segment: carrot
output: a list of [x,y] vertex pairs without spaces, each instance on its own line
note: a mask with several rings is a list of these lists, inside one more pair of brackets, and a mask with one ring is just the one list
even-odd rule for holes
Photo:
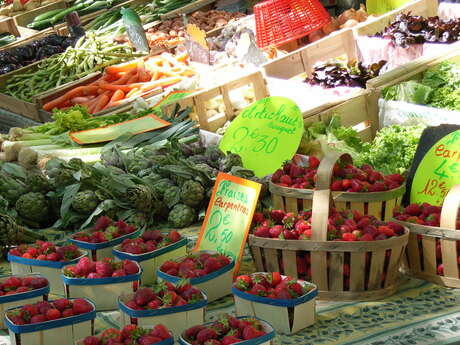
[[69,91],[63,95],[43,105],[43,109],[47,111],[51,111],[53,108],[58,107],[64,103],[64,102],[69,100],[75,97],[83,95],[88,95],[96,93],[98,88],[97,86],[79,86]]
[[143,83],[145,84],[140,87],[140,92],[145,92],[153,89],[160,86],[170,85],[175,84],[181,81],[182,79],[183,78],[178,76],[176,77],[165,78],[163,79],[147,83]]
[[172,67],[177,67],[181,65],[181,63],[176,60],[171,54],[167,53],[162,53],[161,56],[164,60],[168,62]]
[[187,51],[186,51],[181,54],[175,56],[175,59],[179,62],[185,63],[187,60],[189,56]]
[[139,77],[138,73],[137,73],[133,75],[127,80],[127,84],[133,84],[131,83],[139,82]]
[[83,104],[87,103],[95,97],[88,96],[84,97],[85,96],[78,96],[80,97],[75,97],[70,100],[71,103],[75,105],[76,104]]
[[110,96],[106,93],[102,94],[101,94],[93,110],[93,114],[98,112],[102,110],[108,103],[110,99]]
[[160,74],[159,70],[155,70],[152,75],[151,80],[152,81],[158,80],[160,76]]
[[135,88],[131,89],[128,93],[126,93],[125,97],[126,99],[129,98],[135,93],[139,91],[139,88]]
[[125,97],[125,93],[121,90],[116,90],[113,94],[111,98],[110,99],[109,103],[124,99]]
[[125,85],[116,85],[108,84],[104,84],[99,87],[104,90],[108,90],[113,91],[120,90],[124,92],[129,92],[133,87],[130,86],[134,84],[129,85],[123,84]]
[[126,72],[133,69],[137,68],[137,64],[138,62],[137,60],[133,60],[127,62],[111,66],[106,67],[105,72],[108,74],[113,74],[122,72]]

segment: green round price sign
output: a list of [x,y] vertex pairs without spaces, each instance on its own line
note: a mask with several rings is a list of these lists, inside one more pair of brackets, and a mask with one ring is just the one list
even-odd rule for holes
[[415,173],[411,189],[410,199],[412,203],[417,202],[417,203],[426,202],[436,205],[441,205],[446,195],[453,186],[460,183],[460,129],[448,134],[437,142],[426,154],[421,161]]
[[259,100],[241,112],[232,122],[226,132],[220,144],[220,149],[224,152],[231,152],[240,155],[245,168],[253,170],[258,177],[262,177],[272,173],[281,166],[284,161],[292,159],[299,146],[304,128],[302,114],[296,103],[285,97],[274,96]]

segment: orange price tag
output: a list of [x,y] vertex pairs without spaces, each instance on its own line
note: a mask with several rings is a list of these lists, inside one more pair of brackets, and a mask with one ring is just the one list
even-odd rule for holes
[[235,263],[234,276],[238,271],[240,262],[251,224],[253,215],[256,207],[261,187],[259,183],[223,173],[218,173],[211,198],[209,203],[204,221],[194,250],[215,250],[234,259]]

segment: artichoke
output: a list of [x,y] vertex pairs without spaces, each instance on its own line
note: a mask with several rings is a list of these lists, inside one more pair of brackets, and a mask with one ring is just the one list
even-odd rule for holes
[[172,186],[165,190],[165,191],[163,195],[163,199],[165,204],[170,208],[171,208],[177,204],[181,201],[181,189],[176,186]]
[[199,155],[195,155],[188,157],[188,160],[195,164],[208,164],[209,162],[208,157],[204,155],[200,154]]
[[255,176],[253,171],[249,169],[246,169],[240,166],[233,166],[230,171],[230,174],[235,176],[247,179],[249,179]]
[[175,185],[174,182],[167,178],[162,178],[164,179],[157,180],[155,183],[152,187],[155,195],[159,197],[159,198],[163,198],[163,196],[166,190],[170,187]]
[[207,176],[211,177],[213,177],[217,176],[218,172],[218,170],[205,163],[194,164],[194,168],[203,171]]
[[205,190],[203,186],[198,182],[192,180],[188,180],[182,185],[180,193],[180,198],[183,203],[188,206],[193,207],[197,206],[201,203],[204,198],[205,194]]
[[8,212],[9,204],[8,200],[4,198],[4,197],[0,195],[0,213],[6,214]]
[[127,188],[126,194],[126,198],[130,205],[136,209],[140,211],[145,212],[151,210],[153,203],[154,196],[152,190],[148,186],[144,185],[136,185]]
[[188,206],[183,204],[176,204],[170,212],[168,218],[168,222],[175,227],[180,228],[186,227],[192,225],[196,220],[196,215],[194,210]]
[[216,165],[215,167],[217,168],[217,162],[222,159],[225,158],[225,154],[218,148],[218,146],[213,145],[208,147],[207,147],[205,151],[205,155],[208,159],[209,164]]
[[47,177],[38,170],[33,170],[35,171],[32,171],[27,174],[26,183],[32,192],[36,192],[45,193],[51,190],[51,185]]
[[49,205],[47,200],[43,194],[35,192],[29,192],[29,193],[22,195],[17,201],[15,206],[16,210],[21,217],[27,220],[39,223],[46,221],[48,219],[49,209]]
[[4,248],[5,247],[17,243],[19,228],[13,217],[3,214],[0,214],[0,246]]
[[99,204],[99,200],[95,192],[89,190],[81,191],[76,194],[72,202],[72,208],[78,213],[82,214],[87,215],[91,214],[98,205]]
[[219,170],[224,172],[228,172],[235,166],[239,166],[239,167],[243,166],[243,163],[240,156],[236,154],[229,152],[227,152],[227,154],[224,158],[219,161]]

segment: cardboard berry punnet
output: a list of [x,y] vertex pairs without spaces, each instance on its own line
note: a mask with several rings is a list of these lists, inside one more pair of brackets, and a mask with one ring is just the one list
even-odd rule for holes
[[454,288],[460,288],[460,237],[458,211],[460,204],[460,185],[456,185],[449,190],[444,200],[442,208],[428,204],[411,204],[404,208],[398,208],[394,210],[395,221],[410,229],[410,236],[407,248],[407,259],[404,263],[404,269],[412,276],[444,286]]
[[[209,303],[210,302],[230,294],[233,277],[233,270],[235,263],[233,259],[225,256],[215,251],[207,250],[193,252],[193,253],[186,256],[173,260],[166,261],[157,271],[157,276],[161,279],[173,283],[178,283],[182,278],[190,279],[191,285],[203,291],[207,295]],[[218,260],[224,260],[224,263]]]
[[[10,249],[7,258],[10,264],[13,275],[21,275],[35,273],[40,274],[48,279],[50,287],[50,293],[62,296],[65,294],[64,286],[60,277],[62,268],[68,265],[73,265],[88,254],[84,251],[78,250],[77,246],[71,245],[59,247],[50,242],[37,241],[35,245],[23,245]],[[29,255],[30,251],[39,255]],[[42,251],[50,254],[38,254]],[[25,251],[25,253],[21,255],[21,251]]]
[[103,216],[96,221],[94,228],[74,233],[68,240],[80,248],[88,250],[92,259],[95,260],[100,260],[104,258],[109,258],[113,257],[113,247],[123,242],[125,239],[138,237],[142,233],[142,229],[138,229],[125,223],[121,220],[114,222],[109,217]]
[[175,285],[168,282],[161,282],[154,285],[153,289],[144,287],[139,289],[133,294],[124,294],[119,297],[118,302],[121,313],[121,325],[128,325],[134,323],[140,326],[149,326],[153,324],[163,324],[168,325],[169,329],[177,336],[185,329],[194,325],[203,323],[205,311],[208,301],[206,294],[185,281]]
[[[23,305],[45,300],[47,298],[50,288],[48,280],[39,274],[29,274],[27,275],[22,275],[8,276],[0,278],[0,284],[2,293],[5,293],[0,298],[0,315],[3,316],[6,310]],[[0,323],[1,330],[7,328],[4,322],[4,318],[2,316]]]
[[[96,317],[95,305],[90,301],[86,299],[61,299],[48,302],[39,302],[34,305],[27,305],[10,309],[5,313],[5,322],[9,330],[10,339],[11,345],[74,345],[76,340],[94,332],[94,320]],[[26,310],[28,315],[35,314],[28,320],[21,319],[22,309]]]
[[[122,244],[117,245],[113,249],[113,254],[116,259],[123,260],[130,260],[138,262],[142,269],[141,284],[153,284],[156,280],[156,274],[158,269],[165,261],[186,255],[187,238],[180,238],[180,234],[174,231],[169,233],[162,233],[155,230],[153,231],[145,231],[139,239],[125,239]],[[155,243],[154,250],[149,250],[149,241]],[[158,239],[153,241],[153,238]],[[177,235],[171,235],[172,233]]]
[[126,260],[122,262],[115,262],[110,258],[95,262],[85,257],[80,260],[75,266],[68,266],[62,270],[61,278],[66,288],[66,298],[90,298],[96,305],[97,311],[113,310],[118,308],[117,298],[124,292],[137,290],[142,270],[137,262]]
[[258,272],[247,276],[241,276],[237,277],[232,289],[235,301],[236,314],[239,316],[251,315],[269,322],[276,331],[281,333],[288,334],[295,333],[313,324],[316,318],[315,307],[315,301],[318,291],[315,285],[301,280],[295,280],[287,276],[281,275],[277,272],[270,273]]

